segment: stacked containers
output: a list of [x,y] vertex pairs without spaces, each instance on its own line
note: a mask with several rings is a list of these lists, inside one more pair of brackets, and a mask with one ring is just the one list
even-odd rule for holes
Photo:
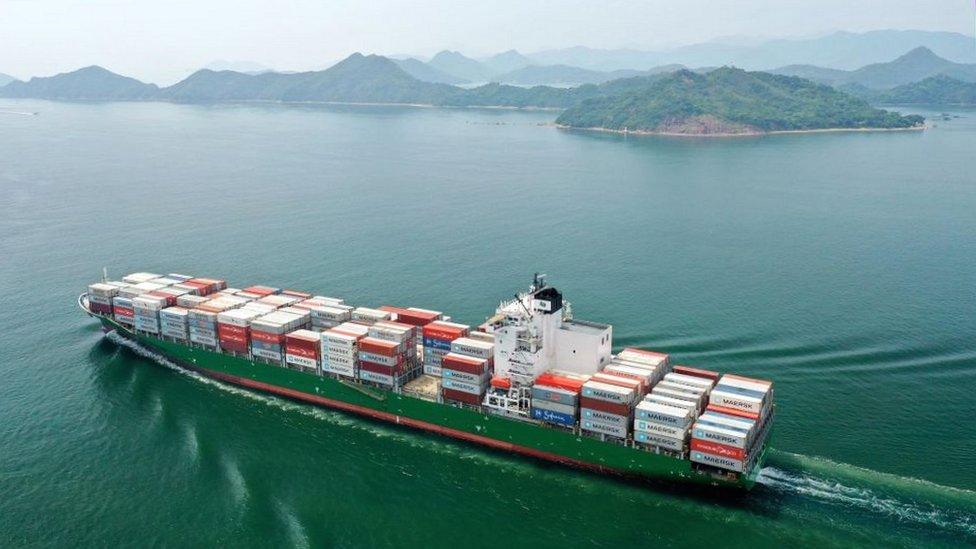
[[191,342],[213,348],[218,346],[217,314],[239,307],[244,304],[245,300],[232,296],[221,296],[197,305],[194,309],[189,310],[188,315],[189,334]]
[[120,323],[130,326],[134,325],[134,312],[132,298],[128,297],[123,297],[122,295],[118,295],[112,298],[112,307],[113,317]]
[[134,326],[136,330],[154,334],[160,334],[159,312],[168,305],[166,297],[157,296],[146,294],[135,298],[131,301],[134,312]]
[[301,301],[299,297],[280,294],[272,294],[263,297],[257,300],[257,303],[265,304],[277,308],[285,307]]
[[404,373],[413,373],[417,364],[417,336],[419,331],[416,327],[406,324],[390,321],[379,321],[369,327],[368,335],[375,338],[395,342],[401,345],[404,361]]
[[247,354],[250,350],[250,323],[263,314],[257,311],[242,308],[233,309],[217,314],[217,332],[219,344],[222,349],[230,352]]
[[531,415],[533,419],[570,428],[575,427],[579,414],[579,396],[584,383],[588,380],[588,376],[570,373],[562,373],[549,371],[542,374],[536,379],[531,391]]
[[97,283],[88,286],[87,296],[89,309],[93,312],[105,315],[112,315],[112,300],[119,292],[119,286],[106,283]]
[[285,358],[287,363],[298,366],[304,369],[318,371],[319,369],[319,360],[321,349],[322,334],[308,329],[299,329],[285,335]]
[[392,318],[391,313],[386,311],[364,307],[357,307],[351,311],[351,320],[366,325],[371,325],[378,321],[389,320]]
[[210,300],[206,297],[187,293],[178,297],[176,301],[177,306],[179,306],[188,309],[194,308]]
[[159,313],[161,330],[162,335],[178,339],[185,340],[189,339],[188,311],[186,308],[175,306],[162,309]]
[[758,454],[756,443],[772,408],[773,398],[772,382],[733,375],[723,375],[711,391],[707,411],[695,425],[692,435],[691,461],[737,472],[747,471]]
[[445,400],[477,405],[481,403],[485,393],[491,377],[488,360],[454,353],[449,353],[441,357],[442,386],[442,395]]
[[667,354],[636,348],[625,348],[612,360],[612,364],[645,368],[650,369],[653,373],[651,383],[657,383],[670,369],[670,360]]
[[226,288],[226,282],[222,280],[206,278],[193,278],[183,282],[180,284],[196,289],[197,295],[210,295]]
[[692,410],[686,407],[679,407],[649,400],[645,400],[637,405],[635,413],[634,426],[634,438],[635,442],[649,446],[656,447],[683,453],[689,429],[694,418]]
[[456,339],[467,336],[469,330],[469,326],[442,321],[434,321],[423,326],[423,355],[424,373],[440,377],[443,357],[451,352],[451,342]]
[[451,352],[457,354],[485,359],[488,363],[489,372],[493,372],[494,343],[476,339],[472,337],[462,337],[451,341]]
[[[303,317],[299,315],[279,310],[265,314],[250,321],[250,348],[253,355],[259,357],[280,362],[284,359],[285,334],[302,327]],[[254,305],[249,303],[241,310],[258,312]]]
[[364,326],[349,322],[330,329],[322,333],[321,348],[322,373],[330,373],[350,378],[356,378],[358,373],[357,357],[359,340],[367,335],[368,329]]
[[334,327],[351,320],[351,315],[352,307],[338,303],[327,303],[315,302],[315,300],[306,300],[293,306],[308,310],[310,314],[312,328],[328,329]]
[[580,403],[580,423],[581,429],[588,432],[606,435],[621,439],[625,439],[631,427],[633,407],[638,394],[637,388],[590,380],[585,383],[582,388]]
[[405,358],[405,351],[404,344],[368,336],[360,339],[358,345],[359,379],[380,384],[389,387],[393,387],[397,385],[404,368]]

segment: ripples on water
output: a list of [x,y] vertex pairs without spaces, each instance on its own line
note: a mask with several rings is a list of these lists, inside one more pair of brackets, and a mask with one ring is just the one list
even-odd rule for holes
[[[938,529],[976,542],[976,492],[944,486],[917,479],[887,474],[819,458],[772,450],[768,462],[772,464],[763,468],[757,480],[760,486],[752,493],[762,498],[762,488],[776,493],[801,498],[806,503],[823,504],[843,510],[853,510],[900,522]],[[376,437],[395,439],[399,443],[477,463],[510,474],[530,474],[534,471],[522,461],[492,453],[471,452],[453,443],[389,428],[332,411],[250,391],[214,380],[180,367],[161,355],[113,332],[106,336],[115,343],[173,371],[226,392],[289,413],[295,413],[337,426],[365,431]],[[284,503],[276,502],[275,508],[285,526],[292,545],[307,547],[309,542],[300,521]],[[242,505],[248,497],[245,479],[232,459],[226,457],[222,463],[236,501]],[[191,453],[196,457],[198,444],[193,431],[188,428],[185,432]],[[584,490],[594,487],[586,480],[577,483],[577,489]],[[508,499],[508,494],[498,494],[503,501]],[[402,475],[413,476],[404,470]],[[522,505],[527,512],[532,510]]]

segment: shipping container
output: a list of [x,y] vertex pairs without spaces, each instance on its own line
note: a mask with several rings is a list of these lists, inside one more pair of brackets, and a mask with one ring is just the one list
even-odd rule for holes
[[575,414],[560,413],[560,412],[534,406],[531,409],[531,414],[532,418],[543,422],[561,425],[567,427],[574,427],[576,424],[576,419]]
[[622,426],[614,425],[598,421],[592,421],[581,418],[580,423],[580,428],[585,431],[593,433],[606,435],[622,439],[627,437],[629,429],[626,425]]
[[447,401],[451,401],[460,402],[471,405],[480,405],[482,400],[482,395],[463,392],[446,388],[442,390],[442,398]]
[[566,404],[538,399],[532,399],[532,406],[538,408],[556,412],[567,415],[576,416],[579,410],[578,406],[570,404]]
[[692,420],[692,414],[690,410],[661,404],[652,402],[641,402],[636,406],[635,417],[638,419],[656,422],[681,428],[688,426]]
[[678,439],[653,433],[641,432],[634,432],[634,440],[639,443],[679,452],[683,451],[685,447],[685,443],[684,439]]
[[622,415],[584,407],[580,407],[580,415],[581,421],[594,422],[599,422],[604,424],[618,426],[626,428],[630,422],[631,418],[629,413]]
[[622,387],[594,381],[586,381],[582,387],[582,395],[587,398],[616,403],[628,404],[633,403],[637,393],[635,389]]

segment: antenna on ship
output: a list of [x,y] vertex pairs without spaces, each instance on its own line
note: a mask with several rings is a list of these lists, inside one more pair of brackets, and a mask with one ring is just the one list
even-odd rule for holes
[[102,282],[108,282],[108,280],[107,267],[105,267],[103,266],[102,278]]

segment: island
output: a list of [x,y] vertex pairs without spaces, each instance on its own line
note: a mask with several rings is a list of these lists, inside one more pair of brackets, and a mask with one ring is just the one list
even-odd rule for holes
[[645,87],[620,94],[586,99],[564,111],[555,121],[558,127],[642,134],[727,136],[806,131],[847,130],[918,129],[924,126],[924,118],[914,115],[903,116],[897,113],[871,107],[866,101],[830,87],[801,78],[725,67],[702,74],[686,70],[680,70],[649,82]]

